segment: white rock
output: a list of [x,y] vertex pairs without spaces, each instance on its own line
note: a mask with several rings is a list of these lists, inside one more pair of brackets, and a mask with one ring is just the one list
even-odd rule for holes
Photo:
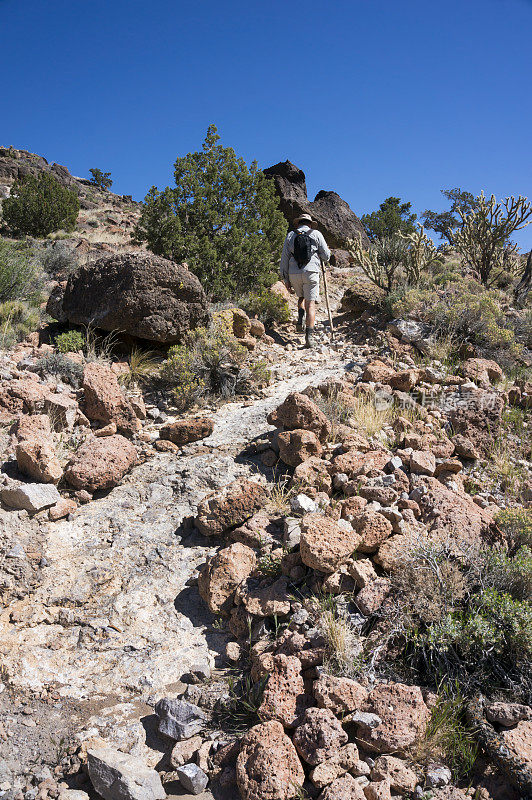
[[180,782],[185,789],[195,795],[201,794],[205,789],[208,783],[208,778],[204,771],[200,767],[192,763],[190,763],[176,769],[176,773]]
[[163,800],[166,796],[158,773],[140,762],[138,756],[134,756],[120,752],[109,747],[88,750],[88,770],[90,778],[95,790],[106,800]]
[[0,496],[3,502],[12,508],[19,509],[24,509],[31,513],[53,506],[62,498],[55,486],[51,484],[28,483],[12,488],[5,488],[0,491]]
[[291,499],[291,509],[296,513],[315,513],[317,509],[317,505],[311,498],[304,494],[299,494]]
[[427,768],[426,777],[426,784],[427,788],[437,788],[446,786],[451,782],[452,776],[451,770],[447,767],[443,765],[431,765]]

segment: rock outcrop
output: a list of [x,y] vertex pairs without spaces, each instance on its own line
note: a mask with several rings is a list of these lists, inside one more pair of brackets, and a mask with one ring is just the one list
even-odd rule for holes
[[361,222],[348,205],[336,192],[320,190],[312,202],[308,200],[304,172],[289,161],[277,164],[264,170],[264,174],[274,180],[277,195],[279,199],[279,208],[291,226],[297,214],[310,213],[317,223],[317,227],[324,235],[328,244],[332,248],[343,248],[348,239],[360,236],[365,244],[369,243]]

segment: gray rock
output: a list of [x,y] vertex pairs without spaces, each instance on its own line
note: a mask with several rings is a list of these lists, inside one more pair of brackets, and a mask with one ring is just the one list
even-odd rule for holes
[[176,773],[178,778],[184,789],[195,795],[201,794],[205,789],[208,783],[208,778],[204,771],[200,767],[195,764],[190,763],[176,769]]
[[292,550],[299,546],[300,542],[301,533],[300,520],[292,517],[285,517],[283,523],[283,543],[288,551]]
[[61,498],[57,488],[52,484],[27,483],[15,487],[5,488],[0,491],[0,499],[7,505],[15,509],[24,509],[31,513],[35,513],[43,509],[55,505]]
[[166,796],[158,773],[140,762],[138,756],[134,756],[120,752],[109,747],[88,750],[88,770],[90,779],[95,790],[106,800],[163,800]]
[[438,788],[446,786],[451,782],[452,776],[451,770],[446,766],[438,764],[434,764],[428,766],[426,773],[426,787],[430,789],[434,788]]
[[510,727],[517,724],[520,720],[528,720],[532,719],[532,707],[516,703],[495,702],[487,705],[485,710],[486,716],[489,722],[501,725],[505,727]]
[[156,703],[155,712],[159,718],[159,723],[158,728],[159,732],[169,737],[178,741],[192,737],[202,729],[207,719],[203,711],[197,706],[187,701],[177,699],[165,698]]
[[382,719],[377,715],[373,713],[356,711],[346,717],[345,721],[371,729],[378,727],[382,723]]

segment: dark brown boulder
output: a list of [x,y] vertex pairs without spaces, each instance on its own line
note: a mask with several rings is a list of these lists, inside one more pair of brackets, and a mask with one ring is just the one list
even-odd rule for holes
[[383,304],[386,294],[383,290],[368,280],[361,278],[351,287],[346,290],[341,301],[341,311],[352,313],[359,315],[367,311],[371,313],[376,313],[382,310]]
[[307,197],[307,192],[304,172],[289,161],[288,160],[277,164],[264,170],[265,175],[273,179],[275,186],[276,192],[279,198],[279,208],[291,226],[295,217],[300,213],[310,212],[310,204]]
[[[62,319],[75,324],[89,325],[108,331],[119,331],[150,341],[170,344],[182,341],[189,331],[206,323],[208,314],[205,293],[197,277],[184,266],[151,254],[131,253],[107,255],[92,264],[80,266],[69,278],[62,301]],[[59,313],[57,296],[53,295],[54,317]]]
[[316,221],[318,230],[322,232],[329,246],[333,248],[343,248],[348,239],[361,236],[364,244],[370,245],[360,220],[348,205],[336,192],[320,190],[312,203],[308,199],[304,172],[288,160],[277,164],[264,170],[264,174],[273,179],[279,200],[279,208],[291,226],[295,217],[302,213],[310,213]]

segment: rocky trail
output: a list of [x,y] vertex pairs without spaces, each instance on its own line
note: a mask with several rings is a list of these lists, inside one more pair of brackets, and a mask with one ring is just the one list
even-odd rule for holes
[[[192,670],[204,676],[223,667],[227,634],[213,627],[214,617],[199,599],[196,582],[198,567],[215,551],[210,542],[190,527],[198,505],[205,495],[243,476],[262,482],[275,480],[275,471],[261,464],[260,443],[267,447],[266,435],[275,429],[265,419],[290,393],[338,376],[362,362],[357,347],[349,346],[342,339],[331,348],[319,314],[322,343],[318,352],[305,351],[295,335],[289,350],[276,346],[283,354],[272,383],[258,399],[226,403],[211,413],[215,428],[209,437],[184,447],[180,454],[154,452],[115,488],[84,506],[68,519],[52,522],[20,512],[3,512],[2,521],[11,549],[7,559],[38,551],[38,565],[32,564],[33,582],[26,595],[3,610],[0,616],[0,648],[4,681],[0,701],[4,706],[3,736],[12,743],[10,757],[1,763],[5,774],[24,774],[56,754],[59,741],[100,735],[121,749],[138,754],[153,767],[161,757],[156,743],[147,744],[145,722],[152,712],[149,702],[180,684],[180,679]],[[259,443],[254,456],[245,450],[251,442]]]

